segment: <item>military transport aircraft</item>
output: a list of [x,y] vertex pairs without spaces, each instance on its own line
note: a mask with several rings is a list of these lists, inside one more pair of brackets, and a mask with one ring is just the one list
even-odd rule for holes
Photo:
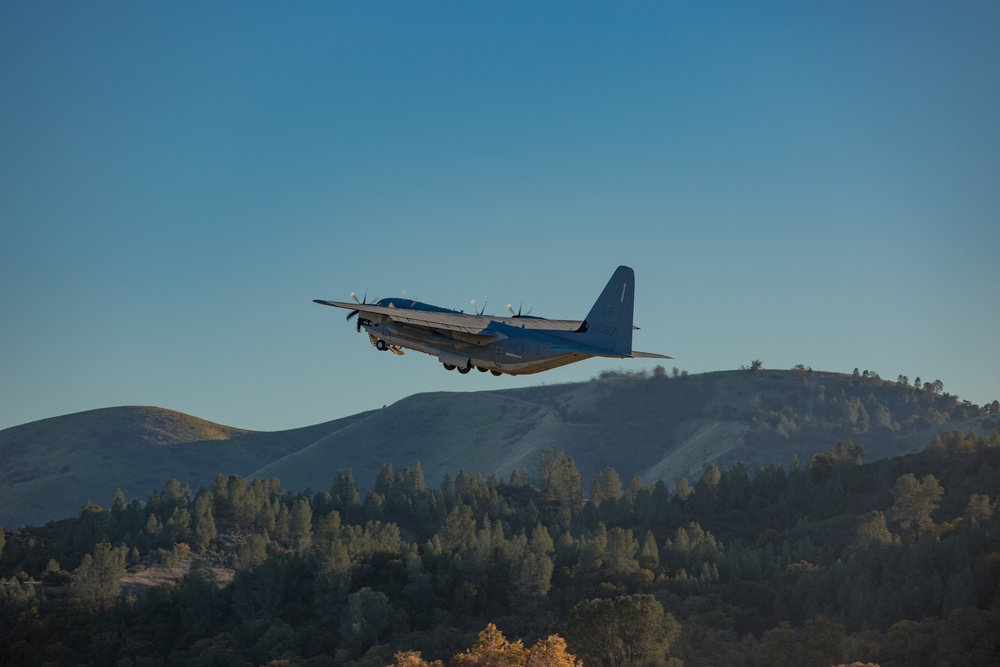
[[380,351],[389,351],[402,355],[405,348],[436,356],[446,369],[467,373],[473,368],[496,375],[506,374],[515,375],[541,372],[592,357],[671,359],[665,355],[632,351],[633,311],[635,277],[631,267],[619,266],[585,319],[581,321],[547,319],[514,312],[508,304],[512,317],[484,316],[482,312],[469,314],[403,298],[385,298],[370,304],[351,293],[354,303],[320,300],[314,303],[348,309],[347,320],[357,316],[357,330],[365,329],[373,346]]

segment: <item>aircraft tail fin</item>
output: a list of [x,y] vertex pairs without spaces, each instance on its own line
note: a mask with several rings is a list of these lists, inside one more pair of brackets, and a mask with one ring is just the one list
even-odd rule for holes
[[587,345],[625,357],[632,356],[632,338],[635,278],[633,269],[626,266],[619,266],[616,270],[592,308],[578,331]]

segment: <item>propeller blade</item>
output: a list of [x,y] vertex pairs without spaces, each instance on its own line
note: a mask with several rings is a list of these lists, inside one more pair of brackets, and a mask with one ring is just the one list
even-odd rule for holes
[[[519,306],[518,310],[515,314],[511,304],[507,304],[507,309],[515,318],[522,317],[522,314],[524,299],[522,296]],[[534,308],[530,308],[526,313],[523,313],[524,316],[530,315]]]
[[360,305],[365,305],[367,302],[367,298],[368,286],[366,283],[364,294],[362,300],[359,301],[355,292],[351,291],[350,298]]
[[[360,311],[358,310],[353,310],[346,316],[346,320],[349,321],[354,317],[358,316]],[[356,323],[356,329],[360,334],[361,328],[361,319],[362,318],[358,317]]]

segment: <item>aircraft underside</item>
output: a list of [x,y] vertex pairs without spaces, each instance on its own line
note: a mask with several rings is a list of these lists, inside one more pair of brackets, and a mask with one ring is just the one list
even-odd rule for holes
[[459,340],[449,335],[421,328],[396,324],[378,324],[363,320],[362,325],[368,334],[372,345],[379,350],[403,354],[402,349],[408,349],[437,357],[446,370],[456,370],[464,374],[473,369],[498,376],[504,374],[514,375],[538,373],[589,358],[591,355],[573,353],[567,354],[543,353],[537,347],[522,341],[500,341],[477,344]]

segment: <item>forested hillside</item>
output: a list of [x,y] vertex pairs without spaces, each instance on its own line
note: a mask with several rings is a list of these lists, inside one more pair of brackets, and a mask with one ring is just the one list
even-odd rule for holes
[[[529,470],[518,467],[505,479],[460,471],[430,488],[417,462],[400,471],[385,465],[363,494],[348,469],[315,492],[285,489],[279,481],[219,476],[211,487],[194,490],[172,480],[142,503],[114,494],[108,508],[86,506],[79,517],[0,533],[0,660],[11,665],[63,664],[126,665],[412,665],[572,665],[572,655],[587,665],[790,665],[826,667],[855,661],[887,665],[996,665],[1000,659],[1000,437],[952,432],[933,437],[920,453],[863,464],[863,446],[846,439],[807,461],[755,468],[708,465],[697,478],[647,484],[608,468],[585,480],[573,459],[557,448],[545,448]],[[177,583],[151,586],[173,575]]]
[[919,451],[936,432],[959,428],[987,434],[1000,423],[990,419],[988,410],[945,393],[941,382],[914,385],[904,376],[890,382],[867,370],[851,374],[812,371],[801,366],[791,370],[751,369],[694,374],[659,367],[653,375],[605,373],[591,382],[461,394],[420,394],[368,414],[365,418],[257,471],[255,476],[293,480],[298,488],[324,488],[329,471],[351,467],[363,485],[376,476],[383,462],[404,466],[421,459],[427,479],[435,484],[458,467],[488,476],[493,472],[505,479],[517,467],[531,466],[545,447],[558,447],[574,458],[581,473],[589,479],[610,465],[626,478],[637,474],[650,484],[661,478],[671,486],[679,476],[698,476],[708,462],[725,468],[741,461],[751,468],[786,462],[795,454],[805,461],[841,438],[864,444],[869,460]]
[[589,382],[481,392],[417,394],[380,409],[308,427],[272,433],[242,431],[160,408],[132,407],[105,409],[54,418],[0,431],[0,525],[9,528],[75,515],[87,500],[99,502],[120,487],[128,500],[145,494],[171,476],[194,487],[210,486],[216,474],[239,475],[249,480],[279,478],[286,486],[300,490],[326,488],[336,470],[352,468],[361,489],[367,491],[385,462],[401,468],[420,460],[428,483],[435,486],[458,469],[507,479],[515,469],[534,466],[543,448],[560,447],[588,480],[610,465],[625,479],[638,474],[648,485],[662,479],[671,487],[680,476],[698,477],[709,462],[725,468],[742,461],[750,470],[790,461],[793,455],[805,461],[843,438],[864,445],[868,461],[921,450],[935,433],[958,429],[986,435],[1000,424],[1000,403],[981,407],[945,393],[941,382],[885,381],[867,370],[845,375],[807,369],[771,370],[752,365],[750,369],[693,375],[660,367],[651,376],[607,373]]

